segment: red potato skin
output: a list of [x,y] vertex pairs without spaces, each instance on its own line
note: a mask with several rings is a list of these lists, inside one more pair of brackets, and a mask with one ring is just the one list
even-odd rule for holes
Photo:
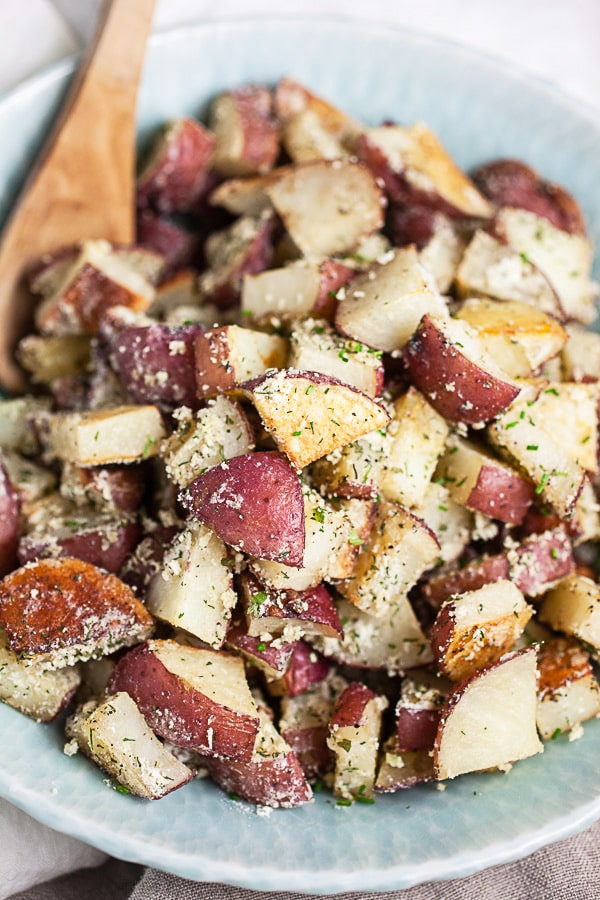
[[164,213],[180,213],[190,211],[202,190],[215,145],[215,137],[199,123],[189,118],[182,118],[158,138],[159,146],[156,156],[140,175],[137,185],[137,203],[139,207],[153,206],[157,210]]
[[137,241],[140,245],[160,253],[166,259],[166,267],[165,276],[183,268],[194,265],[200,252],[201,239],[198,235],[167,219],[156,214],[151,210],[145,209],[138,212],[136,223]]
[[196,393],[194,354],[194,342],[202,327],[196,324],[177,327],[157,324],[148,326],[123,328],[113,338],[110,360],[124,387],[135,402],[142,404],[154,404],[170,407],[182,405],[197,408],[199,402]]
[[256,557],[276,560],[295,567],[302,567],[305,537],[304,504],[299,477],[284,455],[276,451],[263,451],[241,455],[212,468],[194,480],[180,495],[181,504],[194,516],[213,528],[225,543]]
[[116,577],[91,564],[72,558],[40,560],[22,567],[7,575],[0,583],[0,625],[6,630],[11,648],[17,654],[49,653],[69,646],[83,643],[93,646],[104,641],[109,634],[113,636],[116,649],[122,637],[135,629],[152,633],[154,626],[153,618],[128,587]]
[[324,584],[301,591],[274,591],[264,587],[252,573],[246,572],[242,577],[242,590],[249,603],[255,594],[265,592],[268,598],[260,607],[260,620],[273,617],[282,620],[282,628],[286,620],[292,620],[299,623],[303,622],[323,624],[323,633],[333,637],[343,637],[343,627],[331,595]]
[[526,595],[535,597],[541,594],[557,581],[566,577],[574,571],[575,565],[570,537],[565,526],[561,524],[555,528],[527,537],[516,550],[518,562],[513,570],[512,579],[519,589]]
[[320,271],[321,275],[318,293],[313,306],[312,313],[315,317],[322,318],[334,323],[338,302],[335,295],[343,287],[348,285],[355,273],[351,268],[333,260],[327,259],[322,262]]
[[291,751],[286,754],[272,759],[267,758],[248,762],[240,762],[215,758],[208,758],[203,761],[211,778],[227,793],[247,801],[264,806],[287,808],[293,808],[312,800],[312,791],[297,757]]
[[241,257],[224,274],[222,279],[205,293],[205,299],[215,305],[222,310],[230,309],[238,304],[240,300],[242,282],[245,275],[258,274],[271,266],[274,255],[273,240],[274,222],[270,219],[265,219],[258,232]]
[[578,204],[572,196],[562,187],[544,179],[533,169],[521,162],[513,159],[498,159],[476,168],[471,174],[472,179],[480,191],[496,205],[514,207],[527,210],[549,221],[556,227],[569,233],[585,236],[586,232],[585,220]]
[[98,567],[114,574],[118,573],[139,542],[141,535],[141,528],[138,522],[134,520],[110,525],[110,536],[105,529],[91,528],[82,528],[72,535],[64,538],[58,538],[50,532],[45,540],[33,535],[25,535],[20,538],[18,546],[18,560],[21,565],[41,559],[56,558],[74,558]]
[[282,731],[282,735],[296,756],[308,780],[315,780],[322,777],[335,768],[335,755],[326,744],[329,732],[327,725],[323,725]]
[[453,595],[478,589],[489,583],[510,578],[510,568],[507,556],[503,553],[492,556],[478,558],[460,569],[452,570],[432,578],[422,586],[421,591],[423,596],[434,611],[439,610],[443,603]]
[[228,629],[225,641],[227,647],[242,654],[261,670],[266,672],[269,676],[274,678],[283,676],[291,660],[295,644],[287,642],[273,646],[270,642],[262,640],[259,636],[251,636],[238,624],[232,624]]
[[17,567],[18,563],[17,551],[20,537],[20,509],[21,505],[18,491],[14,488],[4,465],[0,460],[0,578],[7,574]]
[[137,512],[141,504],[145,488],[144,480],[145,476],[144,467],[137,465],[119,465],[115,464],[102,467],[88,468],[77,468],[76,476],[81,488],[101,505],[103,498],[105,503],[118,510],[132,513]]
[[280,680],[276,683],[267,686],[273,696],[285,695],[291,697],[299,695],[314,685],[324,680],[331,671],[333,664],[320,655],[305,641],[299,639],[294,646],[288,667]]
[[408,752],[433,749],[434,743],[442,709],[410,709],[402,706],[398,711],[397,722],[397,744],[399,752]]
[[394,247],[401,247],[414,244],[419,251],[428,244],[436,230],[439,213],[434,207],[421,203],[408,204],[400,203],[390,203],[387,211],[386,222],[386,230],[391,242]]
[[505,409],[518,396],[519,388],[492,375],[464,356],[456,346],[451,344],[429,316],[425,314],[404,349],[403,360],[412,383],[424,393],[431,405],[442,415],[451,421],[475,424],[488,421]]
[[330,728],[357,727],[363,723],[364,710],[369,702],[376,699],[377,695],[369,688],[361,682],[352,682],[343,691],[337,699],[330,721]]
[[415,187],[410,183],[402,172],[395,172],[391,167],[383,150],[371,142],[366,134],[360,134],[357,140],[355,150],[357,158],[366,165],[377,179],[382,180],[389,202],[390,210],[402,210],[409,207],[418,207],[422,212],[424,223],[427,216],[426,210],[443,213],[452,219],[464,219],[466,215],[434,191],[426,191]]
[[492,466],[483,464],[480,470],[477,480],[467,500],[465,505],[498,520],[509,524],[518,525],[522,523],[535,496],[535,490],[533,484],[520,477],[516,472],[511,472],[504,468]]
[[58,301],[47,308],[43,316],[38,318],[37,325],[41,333],[53,333],[60,330],[65,325],[72,330],[69,320],[72,317],[76,318],[80,333],[93,334],[98,331],[100,322],[105,312],[113,306],[125,306],[135,312],[144,311],[148,305],[148,300],[140,295],[134,295],[90,264],[86,263],[82,266]]
[[240,158],[248,165],[249,171],[264,173],[270,170],[275,163],[279,152],[279,132],[276,121],[272,118],[271,111],[272,103],[270,91],[260,86],[248,85],[229,92],[229,96],[234,102],[239,124],[243,134],[243,147]]
[[133,698],[152,730],[159,736],[181,747],[192,749],[207,755],[219,755],[244,761],[250,761],[258,729],[259,719],[221,706],[189,685],[167,669],[147,644],[142,644],[120,658],[107,685],[108,694],[124,690]]

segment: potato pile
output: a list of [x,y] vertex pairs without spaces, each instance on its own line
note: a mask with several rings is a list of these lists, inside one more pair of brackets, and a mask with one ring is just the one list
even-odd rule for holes
[[317,786],[326,785],[341,804],[373,802],[375,795],[480,770],[504,770],[600,712],[600,690],[592,664],[600,656],[599,469],[600,335],[588,329],[596,314],[596,287],[591,278],[593,248],[576,200],[520,161],[496,159],[465,175],[430,129],[422,123],[368,127],[288,77],[271,89],[250,84],[215,98],[207,125],[186,117],[168,124],[156,138],[138,177],[138,238],[134,247],[89,240],[41,259],[29,276],[36,296],[35,332],[22,339],[16,353],[30,381],[30,393],[0,402],[0,699],[41,722],[57,721],[66,731],[66,753],[81,751],[113,778],[119,790],[154,800],[206,773],[229,794],[266,806],[291,807],[310,801]]

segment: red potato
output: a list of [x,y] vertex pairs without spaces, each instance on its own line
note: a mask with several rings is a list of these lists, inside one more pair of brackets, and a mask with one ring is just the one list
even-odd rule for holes
[[332,321],[338,304],[337,295],[353,276],[353,269],[341,262],[329,259],[321,260],[302,259],[292,261],[283,267],[270,269],[254,274],[244,275],[241,298],[242,313],[258,320],[272,318],[301,318],[309,315]]
[[9,399],[0,399],[0,449],[5,450],[11,450],[32,457],[40,454],[40,429],[36,423],[47,421],[47,414],[50,410],[51,402],[48,398],[36,397],[32,395],[25,395]]
[[395,752],[410,753],[421,751],[429,751],[433,749],[442,709],[450,689],[449,683],[430,669],[416,669],[402,680],[401,694],[395,709],[396,721]]
[[597,287],[592,280],[593,247],[591,241],[582,234],[567,232],[557,228],[546,219],[526,210],[503,206],[496,215],[494,222],[494,234],[524,256],[544,274],[556,292],[567,319],[574,319],[585,324],[590,324],[596,316]]
[[544,532],[526,537],[521,544],[510,549],[507,553],[510,565],[510,577],[523,593],[530,597],[538,597],[561,580],[572,573],[575,566],[571,541],[564,524],[559,525]]
[[266,633],[276,636],[292,629],[303,634],[320,634],[326,636],[342,636],[343,630],[334,602],[327,588],[322,584],[304,591],[292,591],[267,589],[249,571],[241,577],[241,595],[245,611],[248,633],[254,636],[259,636]]
[[357,155],[368,163],[385,182],[391,200],[417,202],[455,217],[489,218],[493,213],[493,206],[485,199],[472,182],[456,165],[436,135],[422,123],[416,123],[410,126],[387,125],[368,129],[357,143]]
[[324,638],[311,638],[311,643],[328,658],[345,665],[396,673],[430,663],[433,659],[430,646],[412,607],[407,598],[402,598],[396,605],[392,616],[385,619],[375,617],[364,612],[344,599],[337,602],[338,612],[344,628],[344,639]]
[[159,570],[149,582],[146,597],[147,608],[157,618],[194,636],[215,649],[219,649],[223,644],[233,608],[237,602],[237,595],[233,587],[233,574],[230,567],[227,548],[212,529],[194,521],[177,533],[163,555]]
[[322,582],[348,577],[353,566],[357,550],[363,539],[360,535],[363,526],[368,528],[370,524],[367,510],[366,521],[357,522],[349,515],[350,511],[345,504],[337,504],[337,508],[314,490],[303,484],[305,543],[302,566],[295,568],[290,566],[287,560],[280,562],[262,559],[252,559],[249,566],[261,582],[273,589],[301,591],[319,586]]
[[323,319],[309,319],[295,323],[289,336],[290,346],[289,367],[303,371],[312,371],[331,376],[354,387],[368,396],[375,398],[381,394],[384,380],[384,368],[381,359],[381,353],[356,341],[344,339]]
[[[118,692],[100,701],[96,699],[83,704],[66,723],[66,736],[93,761],[131,793],[149,800],[158,799],[187,784],[195,773],[175,757],[150,730],[131,697],[126,692]],[[67,753],[73,752],[68,743]]]
[[263,674],[267,680],[267,684],[283,677],[289,666],[296,644],[296,640],[288,641],[280,639],[273,643],[270,638],[266,639],[267,635],[259,636],[251,636],[240,622],[234,622],[228,629],[226,637],[226,647],[242,657]]
[[562,580],[551,590],[546,593],[542,601],[539,611],[539,619],[555,630],[576,637],[590,647],[595,656],[600,655],[600,585],[586,575],[572,574]]
[[542,740],[552,740],[560,733],[572,730],[582,722],[600,714],[600,687],[594,673],[589,654],[575,638],[567,637],[556,637],[543,642],[538,652],[538,692],[537,725]]
[[435,564],[439,551],[439,544],[435,535],[423,521],[398,505],[383,500],[379,505],[375,523],[370,535],[361,548],[351,575],[347,580],[338,584],[338,590],[352,603],[365,612],[379,619],[393,618],[397,608],[405,603],[408,593],[425,571]]
[[90,348],[91,340],[89,335],[42,335],[30,334],[21,339],[18,344],[17,355],[20,363],[27,372],[33,383],[46,385],[51,389],[55,380],[69,377],[76,378],[84,375],[90,361]]
[[520,253],[485,231],[477,230],[464,253],[456,272],[456,287],[460,297],[473,297],[483,294],[501,301],[524,303],[541,313],[550,314],[560,321],[564,319],[564,312],[556,292],[544,274],[531,262],[526,254]]
[[[419,258],[421,265],[434,276],[435,283],[440,293],[447,294],[453,284],[457,270],[466,246],[466,238],[459,227],[449,218],[440,213],[434,213],[431,232],[425,241],[420,243],[415,240],[406,240],[404,244],[415,243],[419,248]],[[394,238],[391,242],[396,246],[402,245]]]
[[301,693],[281,696],[280,708],[279,730],[296,755],[308,779],[320,778],[333,770],[335,763],[335,755],[326,744],[329,733],[329,723],[336,700],[348,683],[344,678],[332,671],[326,678],[312,684]]
[[[197,284],[197,272],[188,266],[165,278],[157,287],[154,300],[148,311],[149,316],[162,321],[168,325],[197,324],[204,324],[200,317],[211,312],[214,316],[217,312],[207,305],[200,305],[200,299]],[[187,312],[192,310],[194,314],[186,318]]]
[[178,428],[161,446],[161,454],[167,474],[171,482],[183,488],[208,469],[232,458],[249,453],[254,447],[254,433],[246,415],[239,404],[224,396],[219,396],[208,401],[203,408],[194,412],[184,408],[173,412]]
[[441,479],[455,501],[471,509],[482,513],[490,517],[510,524],[517,525],[522,523],[535,496],[533,484],[513,469],[500,462],[474,442],[455,436],[450,443],[444,456],[440,459],[435,475]]
[[[543,407],[538,407],[536,401],[517,404],[498,415],[497,419],[487,426],[486,435],[494,448],[509,462],[516,463],[535,485],[535,494],[550,505],[563,520],[571,516],[586,479],[585,470],[576,462],[554,432],[544,425],[546,414]],[[584,423],[585,433],[588,433],[589,423]]]
[[21,504],[19,494],[12,481],[4,461],[0,459],[0,577],[2,577],[18,566],[17,551],[21,531],[20,518]]
[[279,130],[272,113],[272,96],[268,89],[255,85],[247,85],[241,88],[221,93],[211,104],[209,124],[216,137],[213,166],[221,175],[230,176],[261,174],[269,171],[275,163],[279,152]]
[[181,213],[191,211],[204,187],[209,166],[214,155],[216,142],[215,136],[202,125],[190,118],[182,118],[169,123],[155,140],[148,157],[137,179],[137,203],[139,207],[151,206],[163,213]]
[[166,407],[187,406],[192,408],[198,405],[196,392],[194,348],[196,339],[202,332],[202,328],[195,324],[179,327],[157,324],[139,327],[126,327],[114,337],[110,351],[110,362],[132,400],[139,404],[155,404]]
[[278,697],[283,696],[293,697],[304,693],[316,684],[320,683],[328,677],[334,669],[331,661],[325,659],[312,647],[303,640],[298,640],[294,645],[288,666],[283,674],[278,678],[267,683],[267,688],[270,695]]
[[326,375],[289,369],[273,374],[268,374],[245,385],[244,391],[254,404],[266,429],[272,436],[276,444],[288,457],[293,466],[299,470],[330,452],[362,436],[387,425],[389,417],[384,407],[354,388]]
[[136,235],[138,243],[145,248],[155,251],[161,255],[165,261],[165,273],[175,272],[193,264],[200,256],[200,239],[199,235],[166,218],[160,216],[148,209],[138,211],[136,222]]
[[575,382],[600,380],[600,334],[575,323],[571,323],[566,326],[568,339],[561,353],[561,364],[565,380]]
[[494,418],[513,402],[520,392],[519,388],[485,353],[477,337],[469,327],[456,320],[439,320],[425,314],[404,349],[403,359],[411,381],[427,398],[430,404],[449,421],[477,424]]
[[549,386],[540,392],[533,407],[535,420],[544,430],[553,435],[560,435],[560,444],[572,461],[593,475],[597,474],[599,470],[600,442],[600,382],[590,382],[584,383],[563,381]]
[[49,670],[44,663],[22,659],[10,649],[6,633],[0,630],[0,700],[39,722],[51,722],[69,705],[81,683],[81,675],[78,666],[69,666],[56,670]]
[[73,506],[55,495],[40,500],[30,512],[18,545],[17,555],[20,565],[36,560],[47,558],[72,557],[102,568],[117,575],[141,538],[141,527],[136,517],[115,511]]
[[312,800],[312,791],[296,755],[274,726],[268,714],[261,711],[261,722],[254,752],[251,759],[246,761],[237,761],[212,757],[204,761],[210,777],[226,792],[239,798],[264,806],[278,808],[294,808]]
[[197,396],[202,399],[224,391],[231,390],[247,380],[263,375],[267,370],[282,368],[286,360],[288,347],[285,339],[279,336],[233,325],[225,325],[197,333],[193,345],[196,387]]
[[446,601],[453,595],[476,590],[499,579],[508,579],[510,574],[510,566],[507,556],[503,553],[491,556],[484,556],[471,561],[461,568],[451,568],[438,574],[433,574],[421,587],[422,595],[433,609],[438,611],[442,605]]
[[27,518],[34,504],[55,490],[57,486],[57,480],[55,472],[44,465],[38,465],[22,455],[10,450],[2,450],[0,454],[0,465],[5,469],[10,483],[17,494],[21,510],[22,517]]
[[431,646],[439,671],[453,681],[459,681],[471,675],[476,671],[500,659],[503,654],[513,649],[533,613],[533,608],[527,604],[522,593],[511,581],[502,580],[483,586],[477,590],[453,596],[442,607],[430,631]]
[[336,760],[333,784],[333,794],[344,800],[368,800],[373,798],[377,759],[379,751],[382,715],[388,704],[386,698],[379,696],[360,682],[351,682],[338,697],[330,720],[328,746],[335,754]]
[[417,327],[423,315],[427,313],[442,318],[448,315],[446,301],[440,295],[431,275],[421,264],[415,246],[410,246],[391,252],[352,281],[338,306],[335,318],[335,326],[340,333],[372,348],[390,352],[398,350],[404,346]]
[[345,112],[311,91],[305,86],[289,76],[284,76],[276,85],[274,97],[274,105],[276,114],[280,122],[286,125],[300,114],[308,112],[314,115],[324,131],[343,144],[351,147],[357,135],[363,130],[363,126]]
[[100,320],[105,311],[113,306],[124,306],[136,311],[145,311],[153,301],[154,289],[150,280],[119,255],[107,241],[86,241],[54,292],[45,297],[37,307],[35,313],[36,327],[44,334],[60,335],[78,333],[94,334],[98,329]]
[[334,451],[311,465],[310,472],[311,481],[321,493],[328,497],[374,499],[381,493],[389,457],[391,440],[388,430],[378,429]]
[[262,451],[238,456],[210,469],[190,483],[180,496],[181,503],[194,516],[213,528],[222,540],[239,550],[262,559],[285,561],[285,565],[300,567],[303,562],[305,536],[302,488],[298,476],[282,454],[274,451]]
[[[354,250],[362,238],[379,230],[383,223],[383,206],[382,193],[375,179],[367,168],[358,163],[345,160],[318,160],[289,168],[275,181],[267,187],[267,194],[290,236],[304,256],[330,256]],[[319,216],[315,218],[314,209],[319,209]]]
[[467,548],[471,539],[473,528],[473,517],[467,509],[454,501],[446,487],[436,481],[431,481],[427,488],[421,506],[418,512],[420,517],[436,536],[439,543],[438,565],[443,565],[457,560]]
[[86,506],[92,505],[97,508],[132,513],[139,511],[145,489],[145,473],[143,467],[134,465],[124,466],[113,465],[94,468],[84,468],[66,461],[61,471],[60,492],[61,496],[77,505]]
[[6,576],[0,583],[0,624],[7,632],[11,650],[24,658],[32,657],[47,664],[47,668],[61,668],[78,660],[105,655],[145,640],[154,630],[154,620],[129,588],[116,577],[88,563],[76,559],[64,558],[29,563]]
[[152,730],[159,736],[178,746],[195,750],[206,755],[216,755],[247,761],[251,760],[259,726],[259,715],[247,683],[242,660],[229,654],[207,649],[182,645],[173,640],[154,640],[134,649],[120,659],[109,681],[109,692],[126,691],[133,698]]
[[413,751],[404,751],[399,748],[397,737],[394,735],[383,744],[383,752],[379,764],[374,789],[376,793],[391,793],[433,780],[433,761],[430,751],[421,750]]
[[532,647],[507,655],[458,684],[450,695],[442,713],[434,749],[434,767],[436,780],[451,779],[463,773],[493,769],[504,769],[515,761],[540,753],[544,749],[537,735],[536,724],[537,693],[536,654]]
[[122,581],[129,585],[138,597],[144,598],[151,579],[162,567],[162,561],[167,548],[179,530],[176,525],[164,526],[157,523],[150,523],[150,529],[145,525],[146,532],[133,551],[127,558],[118,574]]
[[388,446],[385,467],[381,482],[382,491],[386,499],[399,503],[405,507],[419,510],[422,506],[438,460],[443,451],[450,430],[447,422],[427,401],[423,394],[413,386],[409,386],[408,390],[395,399],[393,406],[392,419],[388,428]]
[[507,206],[525,209],[548,220],[556,227],[569,233],[585,235],[586,231],[585,222],[580,208],[576,200],[562,187],[541,177],[536,171],[522,162],[512,159],[498,159],[482,165],[471,172],[472,179],[481,192],[497,206]]
[[[85,242],[61,247],[51,253],[43,255],[29,272],[28,281],[31,291],[45,298],[55,293],[60,287],[72,266],[85,247]],[[155,286],[163,276],[165,269],[165,259],[160,251],[140,244],[113,244],[109,242],[93,242],[87,242],[95,252],[105,251],[109,256],[137,272]]]
[[71,462],[83,467],[92,467],[112,464],[139,463],[157,454],[160,442],[166,433],[161,414],[155,405],[120,405],[112,408],[105,408],[88,412],[56,414],[49,421],[49,448],[52,454],[61,460]]
[[239,301],[244,277],[268,269],[273,259],[273,247],[272,243],[274,224],[273,214],[268,211],[256,216],[243,216],[222,231],[212,233],[204,245],[204,249],[208,267],[198,278],[198,287],[202,298],[223,310],[236,306]]
[[521,302],[513,300],[498,301],[478,297],[465,300],[457,313],[457,318],[466,322],[476,331],[486,350],[508,374],[514,377],[527,377],[558,356],[567,341],[567,333],[554,316]]

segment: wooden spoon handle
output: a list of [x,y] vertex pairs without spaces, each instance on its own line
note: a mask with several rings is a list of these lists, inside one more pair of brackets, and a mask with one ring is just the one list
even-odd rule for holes
[[16,342],[31,326],[32,300],[23,284],[23,275],[28,265],[45,253],[85,239],[104,238],[110,241],[128,243],[134,239],[135,143],[135,115],[139,79],[155,0],[105,0],[95,35],[71,84],[63,106],[6,224],[0,244],[0,384],[10,390],[23,389],[23,374],[13,359]]

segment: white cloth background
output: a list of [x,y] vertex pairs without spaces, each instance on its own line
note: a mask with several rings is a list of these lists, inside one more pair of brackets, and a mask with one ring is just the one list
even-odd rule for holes
[[[451,0],[274,0],[158,0],[155,19],[156,31],[192,21],[227,19],[271,14],[286,15],[335,16],[390,23],[455,40],[508,61],[559,86],[565,92],[600,112],[600,0]],[[101,0],[0,0],[0,92],[11,88],[37,70],[79,50],[91,34]],[[8,804],[0,800],[0,900],[41,881],[81,867],[97,865],[106,857],[85,845],[45,828]]]

